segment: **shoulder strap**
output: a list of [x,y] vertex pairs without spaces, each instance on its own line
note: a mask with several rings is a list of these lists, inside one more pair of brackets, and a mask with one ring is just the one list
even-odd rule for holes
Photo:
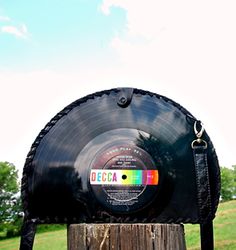
[[20,249],[18,250],[32,250],[33,246],[34,239],[36,231],[37,223],[36,225],[36,220],[24,220],[22,228],[21,236]]
[[200,224],[201,241],[201,249],[204,250],[213,250],[214,248],[214,241],[213,228],[213,224],[211,219],[209,222]]
[[212,217],[211,197],[210,190],[209,178],[207,158],[207,145],[205,141],[200,139],[201,140],[195,140],[192,144],[193,152],[195,167],[196,178],[197,194],[197,200],[198,204],[200,221],[201,243],[201,250],[213,250],[214,248],[213,230]]

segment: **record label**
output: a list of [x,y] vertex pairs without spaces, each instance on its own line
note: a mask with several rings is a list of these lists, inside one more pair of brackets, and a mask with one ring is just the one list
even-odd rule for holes
[[158,171],[156,170],[111,170],[98,169],[94,170],[91,170],[90,179],[91,186],[92,185],[157,185],[158,183]]
[[93,193],[100,203],[114,212],[127,213],[144,208],[151,202],[155,195],[158,188],[159,178],[159,172],[150,155],[142,149],[136,146],[127,144],[128,145],[119,145],[106,149],[99,154],[98,155],[92,164],[90,172],[89,180]]

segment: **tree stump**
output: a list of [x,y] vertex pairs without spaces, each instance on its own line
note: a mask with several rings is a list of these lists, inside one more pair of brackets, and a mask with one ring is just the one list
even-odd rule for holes
[[68,226],[68,250],[186,250],[186,247],[184,235],[184,229],[183,225],[177,224],[72,224]]

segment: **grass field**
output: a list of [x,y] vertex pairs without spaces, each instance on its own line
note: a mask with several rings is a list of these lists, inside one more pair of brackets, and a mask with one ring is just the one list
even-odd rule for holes
[[[236,250],[236,201],[229,201],[231,202],[221,203],[218,210],[216,218],[214,221],[215,249],[216,250]],[[34,250],[66,250],[66,229],[50,232],[40,233],[36,234],[34,246]],[[185,225],[185,236],[188,250],[195,250],[200,249],[199,242],[199,225]],[[14,238],[12,239],[4,240],[0,241],[0,250],[19,250],[19,238]]]
[[[215,246],[215,250],[236,250],[236,200],[224,203],[221,203],[218,209],[216,217],[214,221],[214,228]],[[195,250],[200,249],[199,244],[200,239],[199,236],[199,226],[197,225],[185,225],[185,230],[186,240],[188,248],[188,250]]]

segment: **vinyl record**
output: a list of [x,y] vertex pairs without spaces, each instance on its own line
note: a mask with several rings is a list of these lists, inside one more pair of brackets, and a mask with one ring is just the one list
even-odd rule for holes
[[[197,222],[199,217],[197,203],[197,197],[193,156],[191,144],[195,137],[193,127],[196,120],[191,114],[182,107],[166,97],[140,90],[114,89],[93,94],[78,100],[67,107],[54,117],[41,132],[34,142],[26,161],[22,183],[22,192],[24,208],[28,218],[36,218],[42,222],[62,222],[66,221],[87,222],[152,221],[163,222],[178,221],[180,217],[182,222]],[[213,146],[208,136],[205,132],[203,136],[208,145],[209,173],[212,205],[216,209],[219,193],[219,168],[217,158]],[[121,100],[125,92],[125,99]]]

